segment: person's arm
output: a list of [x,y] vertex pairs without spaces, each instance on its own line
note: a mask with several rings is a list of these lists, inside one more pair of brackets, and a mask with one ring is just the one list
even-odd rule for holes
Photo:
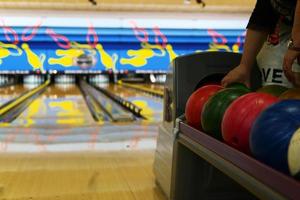
[[[296,85],[296,86],[300,86],[295,84],[300,81],[295,80],[295,75],[292,71],[292,66],[296,59],[298,59],[298,62],[300,66],[299,60],[300,62],[300,51],[296,51],[288,49],[284,57],[283,64],[283,69],[285,74],[289,81],[290,81]],[[295,47],[300,47],[300,0],[297,0],[296,8],[295,10],[294,23],[293,25],[291,37],[292,37],[293,41]]]
[[226,87],[229,84],[235,82],[240,82],[246,84],[249,88],[250,84],[250,78],[251,70],[255,63],[257,55],[262,47],[263,43],[266,41],[268,34],[272,32],[275,28],[279,18],[279,16],[274,10],[269,0],[257,0],[257,2],[250,18],[247,26],[247,30],[242,58],[239,66],[238,66],[228,73],[223,79],[221,84]]
[[241,61],[239,66],[238,66],[229,72],[223,79],[221,83],[225,88],[228,84],[235,82],[238,82],[243,83],[249,87],[250,87],[250,78],[251,70],[254,65],[256,61],[256,57],[262,47],[263,44],[266,40],[268,33],[269,32],[260,31],[249,29],[248,29],[246,33],[246,36],[244,45],[244,49]]
[[246,35],[244,46],[244,49],[240,65],[244,67],[249,71],[254,65],[256,61],[256,57],[261,49],[263,44],[266,40],[268,35],[268,32],[263,31],[259,31],[250,29],[248,29]]
[[297,0],[297,3],[295,13],[294,22],[292,32],[292,37],[294,41],[295,46],[300,47],[300,0]]

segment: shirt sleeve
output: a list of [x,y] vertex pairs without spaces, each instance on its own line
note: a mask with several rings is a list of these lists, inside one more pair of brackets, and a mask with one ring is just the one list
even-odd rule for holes
[[247,26],[247,29],[249,29],[261,31],[266,31],[270,33],[274,31],[275,28],[280,16],[279,13],[276,12],[272,6],[270,0],[257,0],[255,7],[252,13]]

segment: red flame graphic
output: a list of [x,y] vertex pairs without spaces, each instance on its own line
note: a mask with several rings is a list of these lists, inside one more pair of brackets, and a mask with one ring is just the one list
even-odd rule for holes
[[89,45],[93,48],[95,48],[98,42],[99,41],[98,36],[92,24],[89,27],[87,37],[86,35],[86,39]]
[[[10,27],[5,25],[4,21],[2,20],[1,19],[2,25],[2,26],[6,40],[11,43],[15,45],[19,43],[18,35],[16,31]],[[12,39],[11,37],[12,35]]]
[[37,22],[37,24],[33,26],[28,26],[23,30],[22,35],[22,41],[27,42],[33,39],[34,36],[35,38],[36,33],[37,35],[38,30],[42,23],[42,21],[38,21],[40,22]]
[[[163,34],[158,26],[155,26],[153,29],[153,30],[155,34],[155,40],[156,44],[162,46],[164,48],[165,48],[168,41],[166,36]],[[160,42],[161,39],[162,45]]]
[[66,36],[55,33],[54,30],[48,28],[47,30],[46,28],[46,33],[49,34],[59,47],[64,48],[62,49],[67,49],[71,47],[71,43],[67,37]]
[[207,31],[210,36],[212,37],[214,43],[219,44],[226,44],[227,42],[227,40],[223,35],[212,29],[208,29],[208,31]]
[[239,47],[241,47],[241,45],[242,45],[244,41],[242,41],[242,38],[244,38],[246,34],[246,31],[244,31],[242,35],[238,36],[237,40],[235,44]]
[[140,42],[147,42],[149,41],[149,37],[147,32],[146,29],[142,28],[137,26],[136,22],[132,21],[130,22],[133,26],[133,30],[136,37]]

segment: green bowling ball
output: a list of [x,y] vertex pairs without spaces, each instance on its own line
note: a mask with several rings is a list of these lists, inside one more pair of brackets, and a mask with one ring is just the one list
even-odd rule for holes
[[225,88],[233,88],[247,90],[245,91],[251,92],[250,88],[248,88],[245,84],[236,82],[230,84]]
[[203,109],[201,117],[201,122],[203,130],[208,134],[209,134],[218,139],[222,140],[221,125],[223,117],[224,114],[226,110],[233,101],[239,97],[247,93],[248,93],[248,91],[244,89],[231,88],[227,88],[222,90],[221,90],[214,95],[208,100]]
[[259,92],[270,94],[274,96],[278,97],[283,93],[289,89],[283,86],[277,85],[267,85],[265,86],[264,86],[256,91]]

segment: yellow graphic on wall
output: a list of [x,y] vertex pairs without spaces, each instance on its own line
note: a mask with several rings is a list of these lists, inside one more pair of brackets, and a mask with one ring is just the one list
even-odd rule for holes
[[209,49],[206,51],[227,51],[227,52],[231,51],[229,46],[224,44],[222,44],[210,43],[209,45]]
[[43,53],[38,56],[38,55],[31,50],[29,45],[27,43],[23,43],[21,46],[25,53],[27,58],[28,63],[30,64],[34,71],[35,70],[39,70],[43,71],[43,67],[45,59],[46,59],[46,55]]
[[64,50],[60,49],[56,50],[55,53],[58,58],[52,58],[54,57],[49,58],[48,63],[51,65],[60,65],[64,67],[71,67],[75,65],[74,62],[74,60],[84,54],[88,51],[88,54],[95,56],[96,55],[96,51],[90,45],[86,44],[82,44],[75,42],[71,42],[71,46],[72,48]]
[[171,44],[167,44],[165,48],[169,55],[169,61],[171,62],[178,56],[173,49],[173,46]]
[[70,48],[72,49],[62,50],[60,49],[55,51],[56,56],[60,57],[58,58],[49,58],[48,63],[51,65],[60,65],[65,67],[69,67],[73,66],[73,62],[75,58],[79,57],[80,55],[84,54],[84,50],[75,48]]
[[0,66],[3,62],[3,59],[8,57],[11,56],[18,56],[22,55],[22,49],[20,49],[17,45],[13,44],[7,44],[0,42]]
[[92,47],[88,44],[81,44],[76,42],[72,42],[72,48],[65,50],[56,50],[56,55],[61,58],[50,58],[47,62],[51,65],[55,65],[55,64],[64,66],[65,67],[69,67],[74,66],[74,59],[86,53],[89,55],[95,56],[97,51],[98,52],[100,57],[100,61],[106,69],[110,69],[115,70],[116,68],[116,64],[118,59],[118,55],[117,54],[113,54],[112,56],[105,50],[101,44],[97,44],[94,49],[93,47]]
[[101,62],[104,66],[106,69],[110,69],[114,70],[116,69],[116,65],[118,58],[117,54],[113,54],[112,56],[107,53],[101,44],[97,44],[96,47],[96,48],[99,53]]
[[[121,58],[120,63],[124,65],[127,64],[131,65],[135,67],[141,67],[147,64],[149,59],[155,56],[163,57],[166,53],[161,45],[155,45],[147,43],[141,43],[141,47],[143,48],[136,50],[129,50],[128,49],[127,54],[130,58]],[[158,50],[159,52],[158,54],[155,50]]]
[[238,44],[231,45],[233,46],[231,48],[229,45],[221,44],[212,43],[210,44],[209,45],[209,49],[206,51],[220,51],[233,52],[237,53],[240,52],[240,45]]
[[234,44],[232,47],[232,52],[239,53],[241,51],[240,46],[240,44]]

